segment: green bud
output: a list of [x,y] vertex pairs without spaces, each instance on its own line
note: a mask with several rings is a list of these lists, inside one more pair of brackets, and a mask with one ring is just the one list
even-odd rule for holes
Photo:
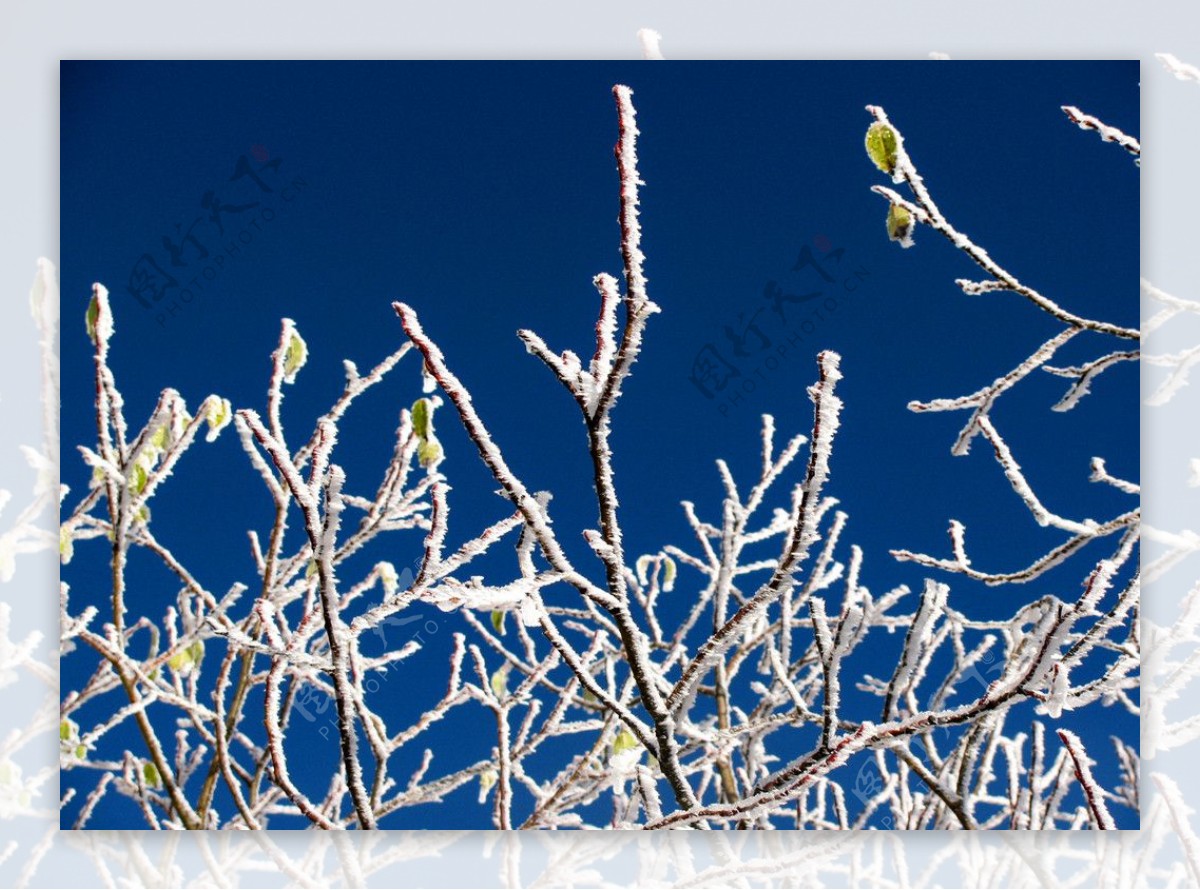
[[151,762],[146,761],[143,765],[143,776],[146,783],[152,787],[159,787],[160,783],[160,779],[158,771],[155,765]]
[[60,750],[62,754],[80,760],[86,759],[87,753],[87,748],[82,742],[78,724],[68,717],[60,722]]
[[196,640],[186,648],[171,656],[168,660],[168,665],[172,670],[181,675],[187,675],[197,669],[203,660],[205,648],[202,640]]
[[886,222],[889,239],[900,243],[902,247],[910,247],[913,243],[912,236],[914,227],[912,214],[905,208],[899,205],[890,204]]
[[440,445],[436,440],[429,439],[422,441],[418,448],[417,456],[419,464],[423,468],[427,468],[439,461],[442,457],[442,449]]
[[166,450],[169,436],[169,429],[167,424],[163,424],[151,435],[150,444],[151,449],[158,451]]
[[283,365],[283,378],[286,383],[294,383],[296,375],[306,362],[307,358],[307,345],[298,332],[292,330],[290,339],[286,348]]
[[627,750],[631,750],[639,747],[639,742],[626,728],[622,728],[615,738],[612,744],[612,754],[617,755]]
[[108,292],[103,286],[96,284],[93,288],[93,292],[86,313],[85,324],[87,335],[92,342],[98,346],[105,346],[112,335],[114,330],[113,320],[108,300]]
[[497,698],[504,698],[507,694],[507,684],[510,667],[508,663],[504,663],[497,671],[493,673],[490,679],[490,684],[493,692]]
[[71,530],[66,526],[60,526],[59,542],[60,562],[65,565],[70,562],[73,556],[73,539]]
[[131,492],[135,495],[139,495],[145,490],[148,480],[148,474],[145,466],[140,461],[135,464],[129,481]]
[[431,437],[432,433],[431,417],[432,413],[432,406],[429,399],[422,398],[414,402],[411,411],[413,430],[418,439],[427,440]]
[[206,441],[214,441],[221,430],[232,421],[232,410],[230,400],[214,396],[208,400],[205,419],[209,427],[209,431],[206,437]]
[[673,590],[677,571],[675,560],[668,556],[663,556],[663,584],[662,588],[664,592],[669,592]]
[[97,338],[96,327],[99,316],[100,309],[98,301],[94,295],[89,303],[86,315],[86,329],[88,337],[94,342]]
[[486,801],[490,789],[495,785],[498,779],[497,771],[488,769],[479,774],[480,786],[479,797],[478,799],[481,804]]
[[889,175],[894,175],[896,166],[898,145],[895,131],[888,125],[877,121],[870,126],[866,135],[866,149],[870,158],[881,171]]
[[398,588],[399,578],[395,568],[391,562],[384,561],[377,564],[376,568],[383,588],[386,596],[391,597],[397,592]]

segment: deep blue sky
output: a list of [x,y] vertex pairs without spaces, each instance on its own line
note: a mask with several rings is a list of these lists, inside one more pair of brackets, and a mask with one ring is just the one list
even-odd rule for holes
[[[868,186],[886,182],[862,151],[869,103],[885,107],[945,214],[1014,273],[1079,314],[1137,325],[1138,172],[1124,152],[1069,124],[1059,107],[1070,103],[1136,135],[1139,111],[1137,62],[683,63],[62,63],[61,234],[64,483],[83,493],[88,475],[71,446],[94,442],[90,348],[82,320],[91,281],[109,286],[118,325],[111,358],[132,422],[143,423],[160,389],[174,386],[194,405],[212,391],[260,411],[281,316],[294,318],[312,353],[284,413],[296,442],[341,389],[344,357],[365,369],[402,342],[392,300],[414,305],[527,486],[554,491],[554,521],[578,565],[592,564],[577,531],[596,524],[584,439],[575,404],[513,335],[529,326],[555,348],[590,354],[597,272],[619,273],[613,83],[629,83],[639,112],[644,240],[651,297],[665,310],[651,321],[643,354],[617,411],[613,443],[626,539],[631,555],[691,541],[678,501],[693,499],[704,517],[717,518],[722,489],[712,461],[725,456],[745,489],[757,464],[759,413],[774,413],[781,436],[809,431],[816,352],[829,347],[843,354],[845,412],[827,489],[852,516],[846,537],[866,550],[863,582],[878,594],[901,582],[919,590],[926,572],[888,556],[889,547],[946,554],[948,519],[964,520],[975,565],[1000,572],[1025,565],[1063,539],[1035,525],[984,446],[957,460],[948,452],[965,414],[912,415],[909,400],[964,395],[1011,368],[1059,327],[1015,296],[964,297],[952,281],[979,270],[942,238],[922,229],[907,252],[886,239],[884,203]],[[1137,372],[1130,364],[1107,373],[1073,413],[1050,412],[1065,384],[1043,373],[1004,398],[993,416],[1049,509],[1104,520],[1130,507],[1130,498],[1086,481],[1090,456],[1102,455],[1115,476],[1138,477]],[[152,505],[156,534],[216,592],[253,575],[245,531],[268,529],[271,502],[231,434],[194,450]],[[407,358],[390,383],[364,399],[346,421],[337,456],[361,491],[372,490],[391,450],[397,412],[419,395],[419,364]],[[489,477],[448,411],[437,417],[454,489],[452,542],[466,539],[502,512]],[[1107,541],[1063,574],[998,592],[951,576],[951,605],[975,616],[996,617],[1049,592],[1073,600],[1093,558],[1109,554]],[[724,332],[753,318],[774,347],[799,333],[784,360],[735,405],[725,396],[761,364],[734,356]],[[410,678],[409,718],[438,696],[455,616],[430,613],[441,624]],[[104,548],[84,543],[63,573],[79,602],[103,599]],[[821,290],[838,305],[811,333],[800,327],[812,303],[792,307],[785,326],[762,295],[771,280],[791,295]],[[440,809],[406,814],[400,825],[484,826],[472,785]],[[743,374],[710,400],[689,379],[697,354],[710,343]],[[178,282],[161,304],[145,309],[126,287],[143,253]],[[1110,762],[1109,731],[1136,739],[1136,724],[1109,708],[1077,723],[1101,763]],[[178,587],[146,563],[134,564],[132,597],[158,619]],[[1124,344],[1081,335],[1058,363],[1085,361]],[[805,246],[816,254],[841,249],[826,265],[832,284],[795,264]],[[415,535],[374,556],[407,565],[419,552]],[[101,812],[111,826],[139,824],[134,808],[115,803]],[[163,236],[184,246],[172,267]],[[173,317],[164,310],[199,275]],[[67,659],[64,684],[84,665]],[[223,236],[209,216],[219,204]]]

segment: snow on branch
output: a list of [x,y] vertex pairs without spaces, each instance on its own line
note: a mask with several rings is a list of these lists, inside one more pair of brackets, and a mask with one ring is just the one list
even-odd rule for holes
[[1078,125],[1081,129],[1094,131],[1098,133],[1103,141],[1117,143],[1136,159],[1136,163],[1140,164],[1140,145],[1139,141],[1116,128],[1105,124],[1096,117],[1086,114],[1076,107],[1067,105],[1061,108],[1070,121]]
[[663,60],[664,58],[661,52],[660,45],[662,36],[658,31],[648,28],[642,28],[636,33],[639,40],[645,60]]
[[1054,301],[1019,280],[966,235],[956,229],[943,214],[934,200],[905,148],[905,141],[899,130],[891,124],[883,108],[876,106],[867,106],[867,110],[890,135],[889,164],[895,183],[906,183],[913,193],[916,205],[923,213],[925,218],[920,220],[944,236],[1005,288],[1024,297],[1044,312],[1070,326],[1109,334],[1117,337],[1136,340],[1141,337],[1138,330],[1078,316],[1063,308]]
[[1183,62],[1170,53],[1156,53],[1155,56],[1171,74],[1179,80],[1196,82],[1200,82],[1200,69],[1193,65]]
[[1075,777],[1083,789],[1092,819],[1097,829],[1114,830],[1116,825],[1108,809],[1104,798],[1106,793],[1098,784],[1092,774],[1090,767],[1092,763],[1079,737],[1074,733],[1065,729],[1060,729],[1056,732],[1064,744],[1074,765]]
[[[900,548],[891,552],[897,559],[958,573],[992,585],[1031,581],[1064,561],[1089,541],[1126,528],[1137,521],[1137,511],[1130,511],[1107,521],[1069,519],[1047,510],[1022,471],[1015,456],[992,421],[991,414],[998,400],[1037,369],[1075,381],[1052,410],[1069,411],[1081,401],[1099,375],[1118,364],[1140,360],[1140,350],[1111,351],[1079,366],[1058,367],[1048,364],[1057,352],[1084,330],[1139,341],[1139,330],[1077,316],[1023,282],[992,258],[987,251],[952,226],[941,212],[906,149],[904,138],[879,106],[867,106],[875,121],[867,132],[867,152],[874,164],[897,183],[907,184],[913,196],[911,203],[883,185],[871,187],[910,219],[940,232],[991,276],[983,281],[959,279],[955,282],[967,296],[1011,292],[1019,294],[1066,327],[1033,351],[1028,358],[984,387],[966,396],[909,402],[909,409],[920,413],[970,409],[971,415],[951,448],[954,456],[966,455],[975,436],[982,434],[990,442],[998,465],[1039,526],[1060,530],[1074,536],[1022,569],[991,573],[974,569],[966,551],[964,526],[955,519],[949,524],[953,559],[935,558]],[[1137,156],[1141,150],[1136,140],[1069,105],[1063,107],[1069,118],[1083,128],[1096,130],[1107,141],[1115,141]],[[1167,398],[1182,385],[1192,364],[1200,358],[1198,354],[1160,357],[1162,362],[1175,368],[1161,388],[1159,398]],[[1168,312],[1178,312],[1181,307],[1169,305]]]
[[673,709],[679,708],[690,695],[692,689],[716,660],[736,642],[739,631],[748,623],[756,619],[794,583],[793,573],[800,567],[817,537],[816,530],[820,492],[828,476],[832,444],[842,403],[833,393],[837,382],[841,377],[837,353],[826,351],[819,356],[820,380],[808,390],[815,407],[811,452],[805,481],[798,487],[783,551],[769,580],[702,646],[672,689],[667,705]]
[[[1017,455],[1002,435],[996,403],[1040,368],[1071,382],[1056,410],[1066,410],[1138,353],[1110,348],[1071,368],[1049,365],[1060,349],[1084,332],[1137,341],[1137,330],[1077,316],[1012,275],[945,219],[883,110],[876,107],[867,150],[892,183],[873,188],[888,203],[890,235],[904,244],[919,224],[940,231],[985,273],[956,283],[966,297],[1019,294],[1063,327],[1021,361],[966,396],[910,403],[912,411],[968,411],[954,455],[981,435],[1032,521],[1059,539],[1015,570],[984,572],[971,561],[964,524],[951,519],[949,558],[892,551],[929,571],[917,597],[907,585],[883,581],[868,549],[850,542],[854,504],[840,503],[831,471],[843,406],[841,356],[828,350],[817,353],[810,434],[776,438],[795,422],[796,404],[781,404],[749,438],[750,464],[715,454],[717,501],[681,503],[693,542],[636,541],[627,527],[611,442],[621,390],[647,342],[647,320],[660,309],[649,297],[643,250],[638,118],[629,87],[617,85],[615,157],[622,278],[596,274],[597,312],[581,353],[552,347],[532,329],[518,335],[580,407],[589,474],[578,482],[596,512],[576,530],[550,520],[551,495],[517,476],[463,381],[409,303],[393,303],[407,340],[363,374],[346,359],[344,384],[328,406],[289,444],[280,412],[286,387],[303,386],[309,346],[293,321],[284,319],[266,369],[265,405],[238,407],[209,395],[191,415],[178,391],[165,388],[144,426],[130,425],[108,354],[118,342],[106,291],[97,285],[87,315],[95,375],[96,438],[78,451],[96,483],[63,518],[62,562],[103,553],[104,602],[61,586],[61,648],[88,650],[95,666],[86,682],[62,693],[61,768],[97,778],[75,801],[84,827],[118,794],[153,828],[385,828],[400,811],[417,807],[436,825],[452,794],[458,811],[495,828],[897,829],[1112,828],[1119,807],[1137,806],[1137,755],[1128,744],[1113,746],[1120,782],[1112,792],[1099,787],[1082,739],[1061,730],[1062,750],[1047,752],[1047,723],[1067,711],[1113,706],[1138,715],[1139,511],[1135,506],[1105,520],[1055,513],[1037,487],[1036,455]],[[155,527],[147,505],[172,491],[165,482],[206,425],[212,437],[231,422],[270,507],[249,531],[248,578],[215,584],[212,565],[186,566]],[[965,586],[952,590],[943,572],[995,584],[1032,582],[1105,537],[1116,542],[1067,599],[1045,594],[1000,617],[979,618]],[[396,374],[407,352],[420,353],[411,393],[381,431],[386,456],[374,476],[346,462],[342,423],[363,394]],[[495,481],[483,492],[468,489],[433,433],[433,416],[444,398]],[[128,559],[135,549],[164,567],[181,590],[157,615],[128,596]],[[1094,457],[1090,476],[1120,498],[1140,491]],[[1166,318],[1196,309],[1145,284],[1144,293]],[[459,502],[477,498],[488,518],[469,528]],[[465,756],[447,759],[433,739],[458,736]],[[443,623],[454,629],[439,658],[429,639]],[[1082,116],[1088,127],[1129,147],[1130,139]],[[1162,540],[1181,552],[1200,543],[1176,534]],[[657,57],[657,34],[640,33],[647,57]],[[333,769],[313,774],[318,742]],[[1196,628],[1180,625],[1172,643],[1188,644]],[[1073,775],[1088,807],[1070,806]],[[98,702],[112,716],[89,726]]]

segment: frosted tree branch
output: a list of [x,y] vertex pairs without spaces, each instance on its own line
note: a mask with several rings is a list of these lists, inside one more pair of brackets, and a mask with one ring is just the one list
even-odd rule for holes
[[[109,357],[118,340],[106,291],[97,285],[87,328],[93,350],[96,437],[77,452],[96,483],[63,513],[62,559],[103,562],[104,602],[62,585],[60,648],[88,653],[90,674],[60,698],[61,768],[81,777],[60,803],[85,828],[119,797],[152,828],[385,828],[402,813],[456,806],[496,828],[895,829],[1110,828],[1139,801],[1137,754],[1130,745],[1088,746],[1122,777],[1111,791],[1100,787],[1083,741],[1057,726],[1064,712],[1109,707],[1141,714],[1137,506],[1100,520],[1079,516],[1037,487],[1036,455],[1018,454],[1002,433],[996,403],[1040,369],[1069,381],[1057,411],[1105,395],[1105,384],[1139,353],[1110,348],[1073,367],[1050,364],[1080,333],[1138,340],[1139,331],[1075,314],[1013,276],[942,216],[897,134],[892,186],[874,188],[908,223],[938,229],[987,274],[956,283],[966,296],[1018,294],[1064,326],[1020,362],[964,396],[911,402],[914,412],[968,411],[952,454],[982,436],[1014,495],[1054,542],[1015,569],[987,572],[973,565],[963,522],[951,519],[949,558],[893,550],[894,556],[929,570],[922,585],[867,586],[888,565],[849,540],[855,526],[830,471],[843,407],[841,355],[816,351],[810,434],[795,434],[796,413],[763,416],[749,467],[715,455],[715,503],[681,502],[692,542],[641,541],[631,534],[611,442],[623,390],[655,331],[642,237],[639,125],[630,88],[615,86],[620,276],[595,274],[596,318],[577,353],[524,328],[517,336],[579,407],[589,468],[580,490],[594,502],[594,519],[568,531],[565,512],[551,523],[551,494],[516,474],[470,390],[409,302],[393,303],[407,341],[363,374],[347,359],[343,386],[302,433],[282,402],[308,360],[298,323],[284,318],[267,367],[264,405],[236,407],[212,394],[191,414],[181,392],[165,388],[143,424],[131,424]],[[230,424],[270,507],[248,532],[247,578],[222,581],[211,565],[188,565],[150,515],[181,459]],[[402,374],[407,352],[419,357],[420,396],[395,408],[373,479],[348,459],[341,427],[363,395]],[[1109,550],[1085,566],[1082,590],[1025,597],[1012,614],[982,618],[958,577],[995,584],[1035,582],[1107,537]],[[499,511],[489,490],[474,512],[459,505],[474,498],[436,432],[445,412],[458,421],[505,500]],[[151,608],[127,562],[135,550],[180,586],[175,601]],[[1141,490],[1096,455],[1088,478],[1125,497]],[[1163,320],[1196,308],[1144,285]],[[443,656],[432,658],[428,638],[442,622],[454,627]],[[326,775],[308,768],[318,738],[337,765]],[[1156,533],[1176,554],[1200,549],[1187,535]],[[1078,121],[1129,148],[1133,140],[1079,113]],[[434,739],[457,733],[464,753],[451,759]],[[1176,684],[1200,673],[1195,658],[1179,664]],[[1189,356],[1160,358],[1185,380]],[[1171,645],[1191,642],[1195,625],[1176,628]],[[657,35],[642,33],[647,57],[657,57]],[[1200,736],[1197,726],[1182,724],[1175,738]],[[1047,748],[1052,728],[1064,745]]]

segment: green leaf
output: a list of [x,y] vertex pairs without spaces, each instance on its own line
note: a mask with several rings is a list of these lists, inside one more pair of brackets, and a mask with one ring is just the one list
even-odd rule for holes
[[86,331],[89,338],[94,343],[98,342],[98,338],[97,325],[99,320],[100,310],[100,303],[97,296],[93,294],[88,306],[86,314]]
[[677,572],[676,563],[670,556],[664,556],[663,579],[662,591],[669,592],[673,590]]
[[894,174],[896,166],[898,143],[895,132],[889,125],[877,121],[870,126],[866,135],[866,149],[870,158],[881,171],[889,175]]
[[97,347],[106,348],[108,343],[114,332],[113,318],[108,298],[108,292],[102,285],[94,284],[92,294],[85,316],[85,329],[88,337]]
[[316,575],[318,570],[318,562],[314,559],[310,559],[307,566],[305,574],[306,579],[310,579]]
[[650,555],[646,554],[639,557],[635,564],[636,575],[640,584],[645,585],[649,584],[649,568],[654,558]]
[[481,804],[485,802],[490,790],[496,783],[498,779],[498,773],[494,770],[485,770],[479,774],[480,788],[478,800]]
[[74,720],[67,718],[60,722],[60,749],[62,754],[81,760],[85,759],[87,754],[86,746],[82,744],[78,725]]
[[493,673],[490,679],[491,689],[497,698],[504,698],[507,694],[507,684],[510,667],[508,663],[504,663],[497,671]]
[[491,622],[496,632],[502,636],[506,634],[505,621],[506,612],[497,610],[491,613]]
[[168,424],[162,424],[152,435],[150,441],[150,448],[159,451],[165,450],[168,442],[169,432]]
[[429,399],[422,398],[413,403],[411,415],[414,434],[422,441],[430,439],[432,435],[432,406]]
[[390,562],[386,561],[381,561],[376,567],[381,584],[387,597],[394,596],[398,589],[399,579],[394,565]]
[[153,787],[160,787],[160,779],[158,771],[155,765],[151,762],[146,761],[143,765],[143,776],[147,784]]
[[62,564],[68,564],[71,560],[73,556],[73,536],[70,528],[66,526],[60,526],[59,545],[60,559]]
[[206,437],[206,441],[214,441],[222,429],[232,421],[232,410],[230,400],[213,396],[208,400],[205,418],[210,429]]
[[134,523],[144,525],[148,524],[151,518],[151,513],[149,507],[143,503],[135,512],[133,518]]
[[307,358],[307,345],[301,336],[293,329],[285,352],[283,365],[284,383],[294,383],[296,375],[306,362]]
[[639,742],[626,728],[622,728],[615,738],[612,744],[612,753],[614,756],[628,750],[631,750],[639,747]]
[[887,218],[887,231],[890,240],[900,242],[902,246],[907,247],[912,245],[913,219],[911,213],[905,208],[899,205],[890,204]]
[[135,464],[129,481],[131,492],[135,495],[140,495],[145,489],[148,479],[148,474],[146,468],[140,460]]
[[182,676],[189,674],[196,670],[203,660],[205,648],[202,640],[196,640],[186,648],[179,651],[168,659],[168,666],[174,671]]
[[435,440],[430,439],[428,440],[423,440],[419,446],[417,454],[419,463],[422,468],[427,468],[438,462],[442,457],[442,449],[439,443]]
[[440,444],[434,436],[433,431],[432,417],[435,405],[431,399],[422,398],[414,402],[410,412],[413,427],[413,431],[419,442],[417,454],[419,463],[422,468],[428,468],[441,460],[443,453]]

